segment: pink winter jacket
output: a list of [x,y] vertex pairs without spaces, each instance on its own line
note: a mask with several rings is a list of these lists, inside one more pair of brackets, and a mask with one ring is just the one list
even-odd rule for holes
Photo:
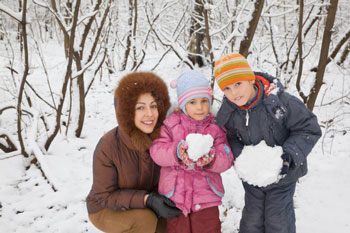
[[[159,186],[158,191],[162,194],[171,199],[186,217],[192,211],[198,211],[210,207],[221,205],[221,200],[224,195],[224,189],[220,173],[230,168],[233,163],[233,154],[229,148],[224,130],[214,123],[214,115],[210,113],[208,117],[201,121],[194,120],[182,113],[174,112],[165,120],[160,133],[160,137],[154,141],[150,149],[150,154],[155,163],[161,166]],[[185,140],[187,135],[191,133],[210,134],[214,140],[213,146],[215,149],[215,155],[214,159],[209,165],[202,167],[195,166],[194,170],[187,170],[185,165],[183,165],[177,156],[177,146],[181,140]]]

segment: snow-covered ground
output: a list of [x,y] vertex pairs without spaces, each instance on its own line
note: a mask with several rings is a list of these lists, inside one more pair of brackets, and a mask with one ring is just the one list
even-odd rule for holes
[[[51,175],[54,179],[55,193],[35,165],[31,165],[29,170],[25,170],[26,160],[20,154],[0,154],[0,233],[21,232],[25,233],[50,232],[74,233],[79,232],[98,232],[88,220],[85,204],[85,198],[89,191],[92,179],[92,157],[95,146],[99,138],[110,129],[116,126],[113,103],[113,90],[118,81],[118,77],[103,77],[102,81],[96,80],[87,98],[87,113],[82,138],[76,138],[70,135],[66,136],[60,135],[54,141],[48,152],[44,156]],[[350,133],[341,134],[342,126],[348,127],[349,121],[344,113],[343,119],[334,127],[334,131],[329,131],[321,138],[309,157],[309,174],[299,181],[295,195],[295,204],[298,233],[350,233],[350,142]],[[236,233],[238,228],[242,209],[244,205],[244,194],[242,186],[233,168],[223,174],[226,193],[221,207],[222,233]],[[336,103],[332,105],[328,105],[322,108],[316,107],[314,112],[318,115],[320,122],[349,111],[349,105]],[[163,61],[157,72],[168,84],[179,75],[183,70],[175,65],[174,59],[169,58]],[[331,89],[323,97],[325,103],[340,96],[336,85],[327,85]],[[176,101],[175,90],[169,89],[172,101]],[[213,107],[214,113],[218,110],[219,103],[215,103]],[[346,82],[343,87],[348,90],[350,85]],[[52,63],[60,64],[57,60],[53,59]],[[220,95],[217,87],[215,94]],[[2,121],[2,128],[7,121]],[[210,71],[204,70],[207,76]],[[328,82],[335,82],[335,78]],[[52,65],[51,70],[57,66]]]

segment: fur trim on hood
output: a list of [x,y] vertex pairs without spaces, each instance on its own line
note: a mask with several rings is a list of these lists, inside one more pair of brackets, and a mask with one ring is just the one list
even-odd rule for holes
[[[153,73],[149,72],[134,72],[125,76],[121,79],[117,88],[114,93],[116,109],[116,115],[119,126],[119,128],[129,136],[136,149],[140,151],[144,151],[148,150],[154,139],[158,138],[161,126],[166,117],[167,112],[170,106],[170,100],[167,86],[161,78]],[[158,107],[159,117],[153,132],[150,134],[146,134],[139,130],[135,125],[134,120],[136,102],[140,94],[150,93],[155,98]]]

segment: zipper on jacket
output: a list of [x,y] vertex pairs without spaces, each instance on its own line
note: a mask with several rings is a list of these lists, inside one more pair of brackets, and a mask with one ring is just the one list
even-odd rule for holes
[[246,109],[246,117],[245,115],[246,121],[246,126],[248,135],[248,139],[251,144],[252,141],[250,131],[248,125],[249,127],[249,121],[250,115],[249,117],[250,111],[250,109]]
[[249,124],[249,111],[247,108],[245,117],[246,121],[246,126],[250,125]]

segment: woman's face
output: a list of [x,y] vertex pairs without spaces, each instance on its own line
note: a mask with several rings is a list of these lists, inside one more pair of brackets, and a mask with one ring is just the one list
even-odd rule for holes
[[159,115],[157,103],[154,98],[150,93],[146,93],[139,96],[135,106],[135,113],[134,122],[136,127],[143,132],[147,134],[148,134],[152,133],[157,122]]

